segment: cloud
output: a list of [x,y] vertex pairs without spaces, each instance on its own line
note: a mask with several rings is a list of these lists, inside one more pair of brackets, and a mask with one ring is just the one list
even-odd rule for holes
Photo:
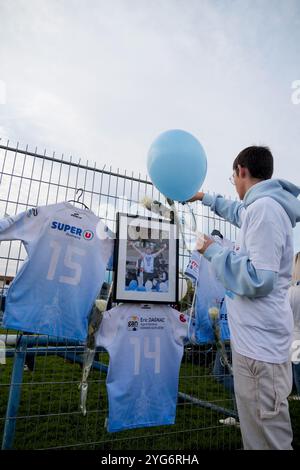
[[3,19],[0,50],[2,67],[0,76],[7,84],[7,104],[0,107],[2,132],[12,139],[75,156],[120,168],[146,173],[146,156],[152,140],[162,131],[172,128],[184,128],[200,139],[207,151],[209,167],[205,188],[233,195],[233,189],[228,182],[233,158],[240,149],[253,143],[270,144],[276,159],[276,174],[295,181],[295,176],[300,171],[299,154],[300,107],[291,103],[291,83],[300,78],[299,62],[300,50],[300,6],[297,0],[278,1],[221,1],[135,0],[91,1],[87,4],[73,0],[33,0],[29,1],[7,0],[0,3],[0,15]]

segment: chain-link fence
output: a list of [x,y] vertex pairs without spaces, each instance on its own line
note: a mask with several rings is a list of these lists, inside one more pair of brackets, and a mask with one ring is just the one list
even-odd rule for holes
[[[108,405],[105,385],[108,355],[104,350],[99,351],[89,377],[89,391],[87,403],[87,413],[84,417],[79,408],[80,393],[78,389],[82,374],[84,345],[52,338],[5,330],[1,328],[0,333],[2,352],[6,347],[6,359],[0,355],[0,430],[4,449],[50,449],[54,448],[95,449],[153,449],[157,450],[204,449],[235,449],[241,447],[239,426],[229,426],[219,421],[235,415],[233,398],[218,374],[214,373],[216,364],[216,350],[214,344],[186,345],[181,367],[176,421],[175,425],[132,430],[109,434],[105,427]],[[149,215],[139,202],[145,196],[166,203],[165,199],[146,178],[133,174],[121,174],[105,167],[100,169],[94,165],[51,155],[13,146],[0,144],[0,167],[1,173],[0,196],[0,217],[16,214],[29,208],[73,199],[78,188],[83,188],[83,202],[97,215],[102,218],[112,231],[116,231],[116,212]],[[0,288],[2,293],[1,316],[4,308],[6,289],[27,256],[20,241],[1,242],[0,253]],[[234,241],[236,233],[229,224],[214,216],[200,204],[194,204],[198,230],[209,233],[215,228]],[[189,255],[180,244],[179,270],[182,275],[188,262]],[[178,209],[180,217],[186,209],[181,205]]]

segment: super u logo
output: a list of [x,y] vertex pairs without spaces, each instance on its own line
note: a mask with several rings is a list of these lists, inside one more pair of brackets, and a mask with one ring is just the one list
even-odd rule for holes
[[93,232],[89,230],[85,230],[83,233],[83,238],[87,240],[92,240],[94,236],[94,233]]
[[65,233],[68,235],[74,235],[77,237],[83,237],[84,240],[88,240],[88,241],[93,239],[94,235],[93,231],[89,230],[84,230],[84,231],[80,228],[56,221],[52,221],[51,228]]

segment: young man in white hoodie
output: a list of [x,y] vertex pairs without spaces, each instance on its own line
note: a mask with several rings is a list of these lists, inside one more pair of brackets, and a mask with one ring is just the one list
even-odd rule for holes
[[289,352],[291,344],[293,327],[293,317],[288,298],[288,291],[291,275],[293,259],[293,242],[292,229],[300,219],[300,202],[297,198],[300,192],[300,188],[286,181],[271,179],[273,172],[273,156],[267,147],[253,146],[245,149],[234,159],[232,181],[242,202],[228,201],[219,195],[213,196],[199,192],[190,201],[200,200],[218,215],[241,229],[233,252],[230,248],[222,248],[209,237],[204,235],[199,251],[212,263],[218,278],[226,288],[226,301],[233,354],[233,362],[234,384],[243,442],[245,449],[292,449],[292,432],[287,399],[292,387],[292,372]]

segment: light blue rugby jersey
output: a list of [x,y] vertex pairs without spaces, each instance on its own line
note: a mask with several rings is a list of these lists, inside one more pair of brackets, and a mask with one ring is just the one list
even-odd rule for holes
[[[195,282],[197,281],[196,301],[195,310],[195,329],[194,333],[196,342],[200,344],[211,343],[215,341],[211,320],[209,316],[209,309],[214,306],[220,308],[219,318],[219,322],[222,340],[230,340],[230,334],[228,324],[226,304],[224,300],[225,294],[225,288],[217,278],[210,262],[203,257],[196,249],[192,254],[191,258],[185,271],[185,275],[189,277]],[[226,240],[223,243],[232,243]]]
[[108,431],[113,432],[141,427],[168,425],[174,424],[175,420],[178,389],[179,370],[183,353],[183,344],[187,334],[188,323],[185,315],[166,305],[150,305],[148,309],[144,309],[141,304],[123,304],[104,313],[102,322],[96,338],[97,346],[102,346],[108,351],[110,358],[108,373],[106,382],[109,402]]
[[67,202],[63,202],[58,204],[43,206],[0,220],[0,241],[7,240],[22,240],[28,256],[15,278],[8,291],[3,322],[5,327],[30,332],[85,341],[87,335],[88,321],[88,316],[94,301],[103,283],[107,263],[112,253],[113,247],[113,240],[108,237],[105,226],[99,218],[91,211],[78,208]]

